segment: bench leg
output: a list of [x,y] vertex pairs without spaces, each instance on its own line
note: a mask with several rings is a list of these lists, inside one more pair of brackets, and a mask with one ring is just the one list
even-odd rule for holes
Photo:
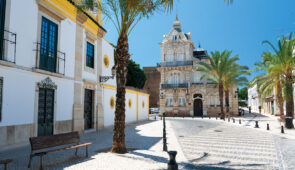
[[88,157],[88,145],[86,145],[86,157]]
[[43,153],[41,156],[40,154],[40,170],[43,170],[43,155],[44,157]]
[[33,155],[31,153],[29,162],[28,167],[29,169],[31,167],[31,163]]
[[78,148],[76,148],[75,154],[77,157],[78,149]]

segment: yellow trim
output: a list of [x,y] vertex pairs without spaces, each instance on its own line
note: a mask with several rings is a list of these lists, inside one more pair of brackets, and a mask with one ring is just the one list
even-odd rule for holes
[[108,68],[109,66],[109,59],[108,55],[104,55],[103,61],[105,68]]
[[[68,18],[74,22],[77,23],[77,19],[78,11],[76,7],[68,1],[66,0],[43,0],[43,1]],[[87,17],[86,23],[85,21],[83,24],[83,28],[93,35],[97,38],[99,37],[97,36],[99,31],[104,31],[89,18]],[[87,12],[90,16],[98,19],[96,19],[98,23],[102,23],[100,14],[98,17],[94,17],[90,12]]]
[[113,96],[110,98],[110,108],[113,109],[114,109],[115,104],[115,100]]
[[[137,93],[141,95],[149,97],[150,95],[146,93],[139,92],[134,90],[126,89],[126,92],[133,93],[133,94],[137,94]],[[108,89],[116,90],[117,89],[116,86],[109,85],[105,84],[102,84],[102,87]]]
[[129,108],[133,107],[132,106],[132,100],[130,99],[129,98],[128,103]]

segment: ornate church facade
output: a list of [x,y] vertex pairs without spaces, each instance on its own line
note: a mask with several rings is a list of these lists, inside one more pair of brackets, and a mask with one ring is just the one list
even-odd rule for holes
[[[217,84],[200,79],[203,73],[196,70],[200,61],[209,62],[207,51],[200,47],[195,50],[194,44],[191,38],[191,33],[184,33],[182,30],[181,24],[177,17],[173,24],[173,28],[168,35],[163,35],[163,40],[160,44],[161,52],[161,63],[156,64],[161,76],[160,91],[160,113],[166,112],[167,115],[172,116],[217,116],[220,112],[220,106],[218,89]],[[238,114],[238,102],[237,89],[233,87],[230,91],[230,114],[234,115]]]

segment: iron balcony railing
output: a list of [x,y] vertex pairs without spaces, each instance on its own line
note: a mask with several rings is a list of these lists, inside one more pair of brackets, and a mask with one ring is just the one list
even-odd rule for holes
[[191,60],[189,61],[179,61],[165,62],[157,63],[157,67],[171,67],[182,66],[193,65],[193,61]]
[[55,51],[50,51],[50,49],[46,48],[41,48],[41,44],[38,42],[34,44],[36,44],[36,49],[33,51],[36,51],[36,59],[35,68],[51,72],[64,75],[65,73],[65,60],[66,54],[63,52],[57,50]]
[[4,30],[2,40],[0,40],[1,41],[3,41],[0,44],[1,48],[0,46],[1,51],[0,56],[0,60],[1,60],[14,63],[16,62],[16,37],[17,39],[16,33],[10,32],[12,31]]
[[182,83],[180,84],[161,84],[161,88],[164,89],[179,88],[188,88],[188,83]]
[[205,83],[201,82],[193,82],[190,84],[195,85],[201,85]]

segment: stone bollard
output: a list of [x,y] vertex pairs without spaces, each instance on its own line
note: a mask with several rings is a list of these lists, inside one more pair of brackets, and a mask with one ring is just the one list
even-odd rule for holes
[[178,170],[178,163],[177,165],[176,159],[177,151],[168,151],[169,156],[168,169],[169,170]]
[[209,118],[210,119],[211,119],[210,115]]
[[230,122],[230,118],[228,116],[228,122]]
[[216,115],[216,120],[218,120],[218,117]]
[[203,120],[203,116],[202,114],[202,118]]
[[192,119],[194,119],[194,116],[192,116]]
[[259,128],[258,121],[255,121],[255,128]]
[[233,119],[233,123],[235,123],[235,119]]
[[156,121],[156,116],[154,118]]
[[239,124],[241,124],[241,119],[239,119]]
[[269,125],[267,122],[267,130],[270,130]]
[[284,126],[282,124],[281,129],[281,133],[284,133]]

